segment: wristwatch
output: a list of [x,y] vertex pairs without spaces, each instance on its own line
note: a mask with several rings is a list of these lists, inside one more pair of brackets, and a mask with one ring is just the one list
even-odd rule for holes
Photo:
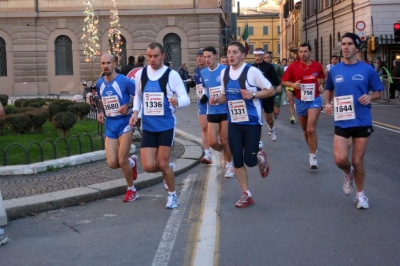
[[252,99],[254,99],[256,96],[256,92],[252,92],[252,97],[253,95]]

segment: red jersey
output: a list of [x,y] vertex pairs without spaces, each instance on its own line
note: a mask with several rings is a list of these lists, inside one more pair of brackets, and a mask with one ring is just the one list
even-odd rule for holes
[[[319,86],[318,82],[318,78],[326,78],[321,64],[315,61],[311,61],[311,65],[307,66],[301,61],[297,61],[290,64],[287,69],[284,73],[281,80],[284,81],[288,81],[294,83],[300,80],[302,84],[306,84],[310,85],[314,84],[314,91],[315,97],[319,97],[318,86]],[[301,100],[301,91],[298,89],[294,89],[296,98]]]

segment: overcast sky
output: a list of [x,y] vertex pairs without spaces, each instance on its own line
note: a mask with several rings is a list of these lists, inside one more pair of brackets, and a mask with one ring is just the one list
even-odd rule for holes
[[236,4],[238,2],[240,2],[240,6],[243,7],[254,7],[258,6],[258,4],[262,1],[260,0],[235,0]]

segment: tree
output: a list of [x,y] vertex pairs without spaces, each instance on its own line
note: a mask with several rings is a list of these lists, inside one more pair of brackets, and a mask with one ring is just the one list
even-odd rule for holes
[[[120,27],[119,20],[117,5],[117,0],[110,0],[113,4],[113,9],[110,10],[111,13],[110,18],[111,19],[110,23],[110,27],[108,36],[110,41],[109,49],[109,53],[115,55],[120,59],[121,47],[120,49],[121,33],[118,27]],[[121,63],[119,59],[119,64]]]

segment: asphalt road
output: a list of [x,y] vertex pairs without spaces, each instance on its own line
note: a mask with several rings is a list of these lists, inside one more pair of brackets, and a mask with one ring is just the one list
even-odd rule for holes
[[[345,196],[342,191],[343,174],[334,164],[332,151],[333,129],[333,117],[321,113],[317,129],[319,170],[309,170],[308,152],[299,124],[289,124],[288,106],[284,106],[276,124],[278,141],[272,142],[264,129],[263,138],[271,170],[267,179],[261,179],[256,168],[249,169],[249,186],[256,203],[248,208],[238,209],[233,206],[240,197],[241,192],[236,178],[225,179],[220,170],[218,153],[214,152],[214,164],[210,166],[200,165],[176,177],[177,187],[181,203],[180,207],[172,211],[164,209],[166,194],[161,184],[140,190],[140,197],[136,202],[122,203],[120,196],[65,209],[42,213],[37,216],[12,221],[4,228],[11,241],[0,248],[0,265],[225,265],[400,265],[400,163],[399,159],[400,141],[399,103],[378,104],[373,107],[373,120],[380,123],[371,137],[365,158],[366,176],[365,193],[369,199],[370,209],[358,210],[353,199],[355,195]],[[178,128],[200,138],[200,129],[196,114],[196,104],[178,111]]]

